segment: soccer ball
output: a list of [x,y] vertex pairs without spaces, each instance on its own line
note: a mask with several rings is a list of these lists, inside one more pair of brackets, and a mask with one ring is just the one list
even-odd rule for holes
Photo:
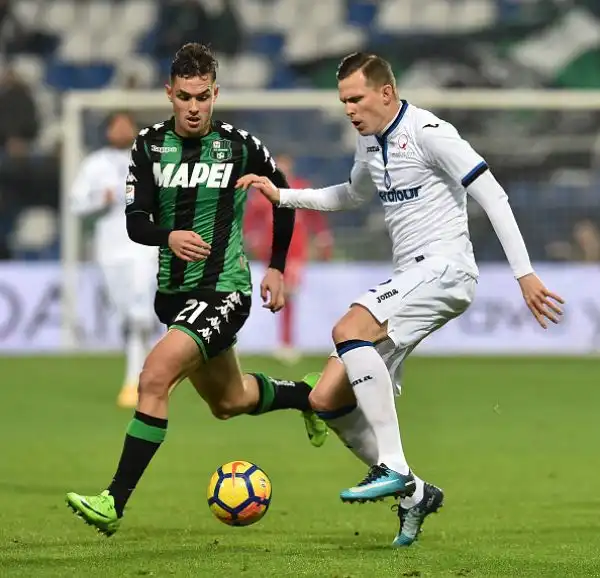
[[226,524],[234,526],[248,526],[260,520],[267,512],[271,499],[271,483],[266,473],[254,464],[246,461],[234,461],[222,465],[212,476],[208,488],[207,495],[209,508],[216,518]]

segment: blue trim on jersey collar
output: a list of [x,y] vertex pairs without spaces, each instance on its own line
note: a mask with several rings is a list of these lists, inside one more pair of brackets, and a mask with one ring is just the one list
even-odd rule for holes
[[409,103],[405,100],[401,100],[402,105],[399,111],[389,127],[383,132],[380,138],[385,139],[397,128],[406,112]]
[[391,180],[388,170],[387,172],[388,156],[387,137],[396,129],[402,120],[408,107],[408,102],[404,100],[401,100],[402,105],[395,118],[387,129],[383,132],[381,136],[375,135],[377,141],[381,148],[384,165],[384,182],[387,189],[389,190],[391,186]]

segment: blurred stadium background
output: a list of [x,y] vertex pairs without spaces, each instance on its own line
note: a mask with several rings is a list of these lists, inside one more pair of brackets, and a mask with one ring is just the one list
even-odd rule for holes
[[[103,144],[103,121],[108,108],[80,108],[75,140],[69,138],[74,125],[65,123],[65,96],[71,91],[86,91],[97,102],[106,90],[139,91],[155,97],[166,81],[171,55],[184,41],[197,40],[211,43],[221,59],[219,78],[223,96],[236,102],[216,114],[260,137],[274,153],[288,153],[295,159],[297,175],[318,186],[347,179],[355,137],[336,106],[335,95],[321,95],[328,107],[306,106],[256,110],[263,100],[291,91],[335,90],[335,69],[342,55],[355,50],[376,50],[392,62],[404,95],[434,90],[438,95],[436,111],[452,122],[482,152],[507,190],[533,259],[549,276],[547,282],[572,301],[564,327],[545,340],[528,319],[504,262],[503,252],[486,217],[477,206],[470,206],[472,239],[483,271],[479,300],[465,321],[429,347],[432,351],[587,352],[595,350],[596,270],[600,257],[600,91],[600,36],[600,4],[590,0],[105,0],[1,0],[0,5],[1,80],[0,89],[0,350],[53,350],[63,344],[84,349],[116,349],[119,339],[93,268],[82,265],[77,282],[58,262],[67,253],[82,263],[87,260],[85,233],[74,242],[64,235],[73,220],[60,207],[72,175],[65,172],[65,155],[80,156]],[[329,326],[350,299],[387,275],[390,248],[376,197],[366,210],[327,215],[335,240],[333,263],[312,266],[303,285],[297,334],[301,348],[320,351],[328,346]],[[444,90],[497,90],[497,103],[484,106],[443,107]],[[555,95],[558,88],[576,91],[588,100],[577,105],[556,95],[551,108],[538,108],[535,101],[518,107],[508,90],[536,90],[540,97]],[[268,352],[274,321],[259,311],[243,333],[267,336],[262,342],[242,337],[241,346]],[[143,123],[154,123],[168,115],[167,102],[158,107],[140,106],[135,93],[124,92],[118,107],[132,109]],[[255,101],[245,101],[241,91],[253,91]],[[337,299],[322,299],[323,288]]]
[[[191,576],[240,575],[339,578],[416,576],[531,577],[600,576],[600,503],[597,497],[598,358],[592,356],[600,346],[600,2],[589,0],[0,0],[0,365],[3,385],[0,419],[6,433],[0,465],[0,576]],[[114,406],[124,367],[120,331],[88,249],[89,226],[62,210],[79,159],[103,143],[104,118],[111,107],[131,109],[144,124],[162,120],[170,113],[161,92],[173,52],[185,41],[211,42],[220,57],[221,108],[216,115],[259,136],[274,154],[289,153],[296,162],[296,175],[318,186],[347,179],[355,137],[343,118],[335,92],[335,69],[340,57],[356,49],[378,51],[393,63],[402,93],[418,104],[430,103],[484,154],[508,193],[536,267],[548,285],[568,300],[564,323],[543,333],[528,313],[485,214],[470,205],[471,232],[481,272],[477,299],[467,313],[424,342],[407,363],[407,381],[398,408],[407,456],[417,474],[445,488],[448,507],[426,525],[422,540],[407,552],[388,549],[398,524],[387,503],[358,509],[339,504],[338,490],[364,475],[364,467],[332,437],[318,452],[308,445],[300,419],[290,411],[218,423],[190,387],[181,386],[169,405],[169,438],[138,489],[122,531],[108,542],[91,533],[60,506],[66,491],[97,492],[109,481],[130,413]],[[332,325],[354,296],[388,277],[390,248],[377,200],[364,210],[327,215],[334,239],[332,261],[311,263],[299,294],[295,333],[298,346],[309,355],[291,367],[274,360],[276,317],[256,306],[238,342],[240,346],[244,369],[292,379],[322,367]],[[272,478],[275,498],[265,521],[240,532],[217,523],[206,509],[204,487],[219,464],[239,459],[257,462]],[[416,357],[418,353],[453,354],[450,359]],[[566,353],[587,357],[548,359]],[[94,355],[68,355],[78,349]]]

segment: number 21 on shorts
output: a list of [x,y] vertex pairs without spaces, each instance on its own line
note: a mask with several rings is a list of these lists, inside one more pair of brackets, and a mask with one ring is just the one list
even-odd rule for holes
[[190,325],[194,323],[200,315],[208,306],[206,302],[193,299],[189,299],[186,301],[186,305],[173,321],[177,322],[186,321]]

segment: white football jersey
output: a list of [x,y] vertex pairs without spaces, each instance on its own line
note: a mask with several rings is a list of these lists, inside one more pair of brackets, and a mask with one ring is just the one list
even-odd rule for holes
[[[125,190],[127,176],[129,172],[130,150],[125,150],[106,147],[91,154],[84,160],[76,179],[72,186],[71,205],[74,212],[81,217],[98,213],[94,234],[94,241],[96,258],[101,262],[109,262],[128,257],[135,257],[157,259],[157,248],[137,244],[129,239],[126,228],[125,203]],[[111,191],[115,201],[107,206],[105,202],[107,191]]]
[[477,271],[468,228],[466,187],[487,170],[487,165],[481,156],[460,136],[455,128],[432,113],[409,104],[403,101],[398,114],[381,136],[359,136],[351,179],[362,178],[359,173],[368,171],[384,209],[385,221],[392,241],[395,270],[402,270],[422,256],[430,254],[451,254],[462,260],[475,275]]
[[486,162],[458,133],[454,127],[431,113],[402,101],[398,113],[381,135],[359,136],[350,182],[319,189],[280,189],[280,206],[328,211],[356,208],[377,194],[384,208],[385,220],[393,245],[394,271],[399,272],[429,255],[446,255],[461,263],[462,269],[474,275],[478,273],[469,236],[467,212],[467,191],[485,210],[503,247],[516,279],[533,272],[525,244],[509,204],[507,195],[488,169]]

